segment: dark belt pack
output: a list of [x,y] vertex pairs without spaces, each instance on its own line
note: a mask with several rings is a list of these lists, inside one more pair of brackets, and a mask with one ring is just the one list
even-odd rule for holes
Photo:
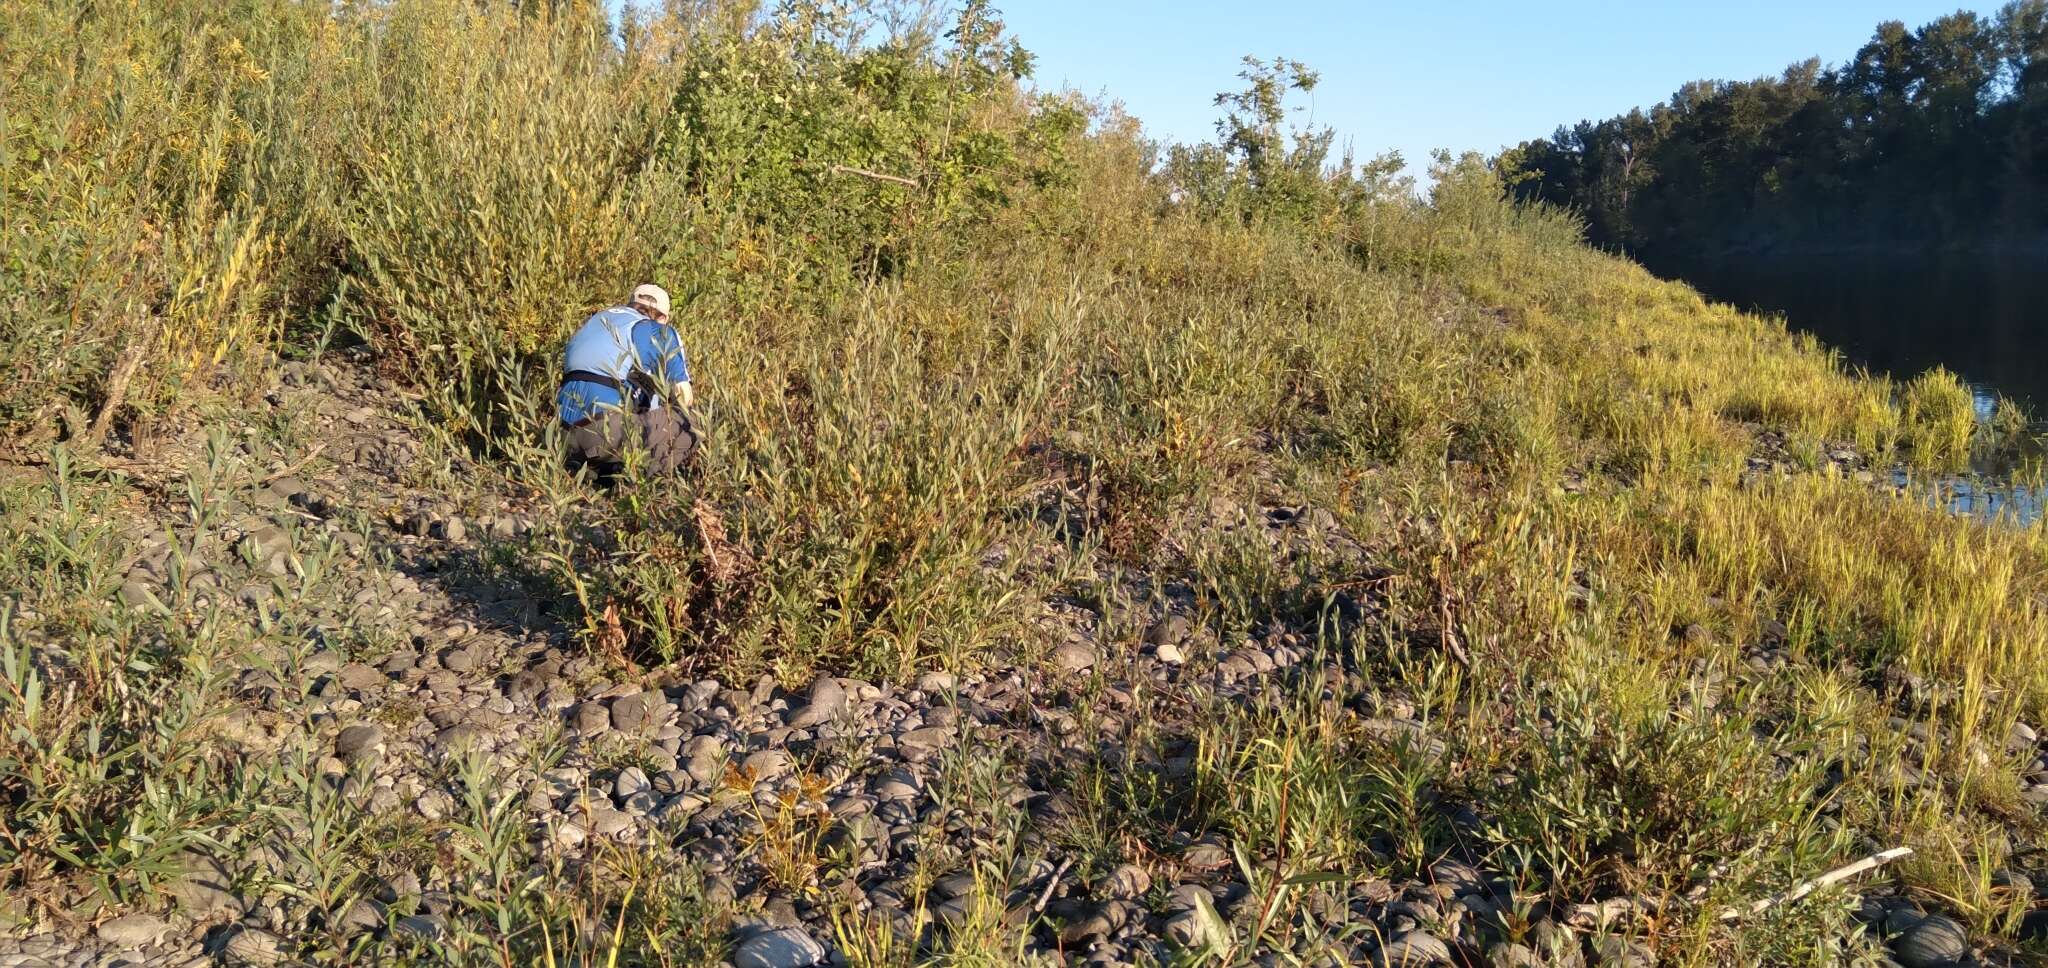
[[[585,370],[570,370],[563,374],[561,386],[574,382],[584,382],[612,389],[631,404],[635,413],[644,413],[651,407],[652,389],[640,385],[637,381],[623,381],[606,374]],[[564,423],[570,429],[582,428],[596,421],[601,414],[594,414],[577,421]]]
[[565,373],[561,381],[563,385],[573,382],[586,382],[606,387],[620,393],[623,397],[629,393],[629,384],[608,375],[586,370],[571,370]]

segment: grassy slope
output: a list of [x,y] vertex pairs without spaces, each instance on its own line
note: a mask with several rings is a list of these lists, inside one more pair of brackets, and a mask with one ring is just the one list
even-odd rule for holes
[[[1636,893],[1665,899],[1707,882],[1710,904],[1760,896],[1878,846],[1915,845],[1918,857],[1887,874],[1992,935],[2011,933],[2031,899],[1991,885],[1991,870],[2032,861],[2040,814],[2018,796],[2035,750],[2007,750],[2012,724],[2048,715],[2048,564],[2040,531],[1991,527],[1890,498],[1828,469],[1827,442],[1848,442],[1875,459],[1953,451],[1957,387],[1932,381],[1906,391],[1849,374],[1825,350],[1572,243],[1560,219],[1503,205],[1481,175],[1468,172],[1428,210],[1380,212],[1370,260],[1320,227],[1248,227],[1167,213],[1128,140],[1113,131],[1074,145],[1076,184],[926,243],[895,277],[867,287],[804,289],[804,255],[773,247],[727,264],[720,243],[687,269],[713,280],[684,324],[717,437],[694,496],[723,512],[728,538],[754,562],[713,625],[662,615],[658,604],[688,590],[658,492],[550,518],[505,560],[574,557],[593,514],[642,554],[598,571],[585,600],[622,602],[642,659],[711,654],[734,679],[766,667],[794,684],[818,667],[888,677],[1031,660],[1045,649],[1034,611],[1050,595],[1096,603],[1112,645],[1135,646],[1145,616],[1173,593],[1223,642],[1290,628],[1443,725],[1444,756],[1419,756],[1315,705],[1255,707],[1191,727],[1198,753],[1194,804],[1153,811],[1106,776],[1075,778],[1086,826],[1063,837],[1159,842],[1169,813],[1236,830],[1292,873],[1417,871],[1454,844],[1442,814],[1463,805],[1482,817],[1492,863],[1569,902]],[[144,831],[184,825],[212,837],[252,816],[225,805],[267,766],[214,759],[146,711],[232,701],[202,689],[210,664],[267,634],[236,612],[185,622],[100,611],[122,568],[117,485],[30,475],[7,485],[5,683],[0,688],[9,811],[0,864],[8,888],[94,872],[108,894],[135,898],[147,868],[85,815],[109,808]],[[1840,907],[1814,903],[1762,926],[1716,927],[1707,913],[1673,911],[1652,926],[1675,960],[1832,960]],[[493,473],[473,481],[448,469],[475,398],[424,411],[445,451],[418,468],[419,484],[462,495],[515,486],[569,502],[581,486],[553,472],[544,423],[517,424],[485,454]],[[1274,504],[1321,508],[1368,549],[1364,564],[1321,549],[1279,558],[1247,546],[1219,521]],[[609,920],[619,894],[521,899],[516,918]],[[1811,474],[1745,476],[1759,428],[1785,433]],[[516,575],[573,621],[597,623],[546,569]],[[546,392],[544,372],[493,380],[521,415]],[[183,781],[136,802],[113,796],[143,776]],[[135,746],[116,758],[88,745],[91,723]],[[1070,542],[1030,512],[1048,507],[1081,524]],[[1361,600],[1369,617],[1332,635],[1328,617]],[[239,223],[205,212],[228,255]],[[287,817],[325,809],[271,790]],[[424,274],[436,257],[391,246]],[[554,265],[520,279],[575,275]]]

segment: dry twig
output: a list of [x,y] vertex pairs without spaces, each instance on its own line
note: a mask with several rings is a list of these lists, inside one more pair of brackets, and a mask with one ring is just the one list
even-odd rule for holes
[[329,442],[323,440],[312,445],[305,454],[296,461],[262,478],[257,483],[257,487],[265,486],[281,478],[300,470],[321,453],[326,447]]
[[1072,863],[1072,858],[1070,857],[1062,860],[1049,879],[1047,884],[1033,908],[1034,914],[1042,912],[1054,893],[1064,874]]
[[912,187],[918,187],[918,182],[911,178],[889,174],[838,164],[832,164],[829,169],[833,174],[849,174],[876,180],[886,181]]
[[148,342],[146,338],[137,337],[128,344],[118,359],[111,373],[104,396],[95,416],[85,434],[85,443],[95,446],[102,440],[111,423],[114,414],[125,400],[126,391],[135,372],[143,360]]
[[1782,894],[1753,902],[1746,911],[1734,908],[1723,911],[1719,916],[1722,921],[1732,921],[1762,913],[1772,907],[1797,901],[1816,891],[1912,854],[1911,847],[1897,847],[1874,854],[1830,871],[1803,883]]

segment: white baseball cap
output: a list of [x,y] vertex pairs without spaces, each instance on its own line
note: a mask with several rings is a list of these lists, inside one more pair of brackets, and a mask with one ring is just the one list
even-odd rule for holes
[[634,289],[629,303],[644,303],[664,316],[670,315],[670,295],[662,288],[651,283],[640,285]]

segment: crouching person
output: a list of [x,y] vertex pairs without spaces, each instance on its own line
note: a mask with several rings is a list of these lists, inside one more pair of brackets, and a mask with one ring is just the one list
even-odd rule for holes
[[614,477],[624,468],[628,450],[641,449],[645,466],[661,475],[678,471],[690,460],[700,441],[686,411],[694,403],[689,371],[679,336],[669,323],[670,298],[662,288],[650,284],[637,287],[626,305],[608,308],[591,316],[568,341],[564,355],[564,370],[558,396],[558,413],[567,435],[569,469],[591,466],[602,480]]

